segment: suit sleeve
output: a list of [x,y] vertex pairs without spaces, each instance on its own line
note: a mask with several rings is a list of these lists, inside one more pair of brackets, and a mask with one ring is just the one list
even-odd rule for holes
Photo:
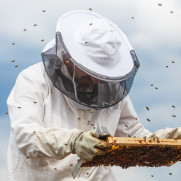
[[177,127],[179,128],[167,128],[158,130],[153,133],[150,137],[156,137],[166,139],[181,139],[181,127]]
[[8,98],[7,102],[11,124],[11,130],[14,138],[16,142],[17,147],[21,153],[30,158],[43,157],[49,157],[57,159],[62,159],[71,153],[70,143],[72,135],[76,134],[79,130],[75,129],[53,128],[46,128],[43,121],[44,119],[44,98],[48,92],[45,80],[42,72],[38,72],[34,70],[23,70],[18,77],[14,86]]
[[120,118],[117,129],[115,135],[115,136],[120,137],[139,137],[141,138],[145,136],[148,137],[151,135],[151,132],[144,128],[142,124],[141,124],[130,99],[128,95],[122,102],[121,113]]

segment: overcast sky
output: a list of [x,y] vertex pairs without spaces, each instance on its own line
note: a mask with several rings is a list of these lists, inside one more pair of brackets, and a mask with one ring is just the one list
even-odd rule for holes
[[[181,1],[177,0],[162,0],[160,1],[154,0],[75,0],[57,1],[59,0],[33,0],[29,1],[25,0],[0,0],[0,83],[1,87],[0,92],[0,180],[7,180],[6,156],[10,127],[7,112],[6,100],[15,82],[17,76],[24,68],[41,61],[40,53],[44,47],[55,35],[56,22],[61,15],[67,11],[83,9],[87,11],[90,7],[96,12],[108,18],[118,25],[122,31],[126,34],[136,52],[141,65],[130,93],[133,104],[142,123],[146,128],[153,132],[158,129],[169,127],[181,127],[181,121],[181,89],[180,80],[181,74],[181,17]],[[181,177],[181,164],[178,163],[168,168],[164,167],[160,168],[131,168],[124,170],[114,167],[114,171],[118,180],[129,181],[149,181],[153,180],[158,181],[180,181]],[[147,105],[150,109],[149,111],[145,110]],[[161,2],[162,6],[157,5]],[[148,117],[151,121],[146,120]],[[176,106],[173,109],[172,105]],[[15,62],[10,61],[15,60]]]

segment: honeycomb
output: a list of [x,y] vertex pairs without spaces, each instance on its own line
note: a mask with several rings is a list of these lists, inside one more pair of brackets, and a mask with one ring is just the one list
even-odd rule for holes
[[107,141],[110,143],[111,147],[105,155],[96,156],[90,161],[84,161],[82,165],[82,167],[86,167],[99,166],[103,165],[106,166],[119,166],[126,169],[126,168],[131,167],[139,166],[144,167],[144,166],[149,167],[172,166],[171,165],[181,160],[181,140],[168,139],[148,138],[134,138],[112,137],[108,137]]

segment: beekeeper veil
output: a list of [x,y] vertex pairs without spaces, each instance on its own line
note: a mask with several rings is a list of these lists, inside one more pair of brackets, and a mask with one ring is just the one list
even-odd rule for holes
[[60,17],[57,24],[55,39],[49,42],[42,52],[42,57],[45,69],[54,86],[71,99],[79,104],[96,109],[103,109],[115,105],[126,97],[130,90],[136,73],[139,66],[139,62],[134,51],[125,35],[114,23],[98,14],[91,11],[78,10],[69,12]]

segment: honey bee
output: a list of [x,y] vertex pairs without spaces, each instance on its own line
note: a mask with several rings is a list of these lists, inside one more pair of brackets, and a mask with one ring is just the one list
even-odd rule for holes
[[19,66],[17,65],[13,66],[16,68]]
[[55,70],[59,70],[61,68],[57,67],[54,67]]
[[15,62],[15,60],[10,61],[13,62]]
[[112,144],[116,146],[118,146],[117,142],[116,144],[117,139],[113,140]]
[[35,101],[32,103],[37,104],[37,102]]
[[89,8],[90,11],[92,11],[92,8]]
[[146,109],[149,110],[149,107],[146,106]]
[[158,3],[158,6],[162,6],[162,4],[160,3]]

